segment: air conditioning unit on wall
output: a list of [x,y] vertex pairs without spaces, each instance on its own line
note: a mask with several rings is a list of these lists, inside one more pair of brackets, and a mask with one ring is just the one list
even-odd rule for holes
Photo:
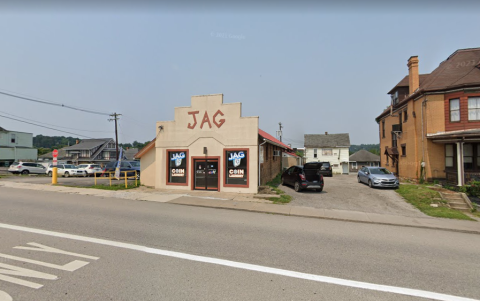
[[281,151],[277,150],[274,150],[273,152],[273,156],[281,156]]

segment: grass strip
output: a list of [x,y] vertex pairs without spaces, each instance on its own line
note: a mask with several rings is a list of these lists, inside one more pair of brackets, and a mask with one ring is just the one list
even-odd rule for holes
[[268,182],[267,181],[267,186],[268,186],[278,194],[276,195],[280,195],[280,198],[266,198],[276,204],[284,204],[288,203],[292,200],[292,196],[288,195],[283,191],[278,188],[278,187],[281,183],[281,174],[283,173],[279,173],[275,178]]
[[[426,185],[403,184],[395,191],[398,193],[411,204],[420,210],[420,211],[429,216],[436,217],[453,219],[466,220],[474,220],[460,211],[452,209],[448,207],[446,202],[440,197],[439,193],[433,190],[426,187]],[[431,206],[431,204],[437,204],[438,207]]]

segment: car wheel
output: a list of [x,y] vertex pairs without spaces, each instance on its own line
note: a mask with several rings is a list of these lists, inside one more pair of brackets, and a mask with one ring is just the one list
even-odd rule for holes
[[361,183],[361,180],[359,176],[357,176],[357,179],[358,183]]
[[318,192],[322,192],[323,190],[323,188],[319,188],[315,190]]
[[298,181],[296,181],[294,185],[294,189],[296,192],[300,192],[301,190],[301,189],[300,185]]
[[368,186],[371,188],[373,188],[373,185],[371,180],[368,181]]
[[65,172],[64,175],[64,177],[68,178],[70,176],[69,173],[70,172]]
[[52,171],[49,171],[48,174],[49,177],[52,177],[53,174]]
[[24,175],[28,175],[29,173],[29,171],[28,170],[24,170],[20,173]]

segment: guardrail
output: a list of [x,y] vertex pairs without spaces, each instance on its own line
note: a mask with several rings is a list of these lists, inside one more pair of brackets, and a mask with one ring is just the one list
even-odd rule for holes
[[104,178],[108,176],[110,186],[112,186],[112,179],[120,180],[123,179],[125,180],[125,188],[128,188],[128,179],[134,179],[135,181],[135,186],[139,186],[137,184],[138,175],[137,171],[133,171],[134,175],[133,176],[129,176],[126,174],[131,173],[133,172],[131,171],[124,171],[120,172],[120,177],[123,173],[124,176],[119,178],[115,177],[115,172],[94,172],[95,185],[97,185],[97,179],[97,174],[101,174],[98,178]]

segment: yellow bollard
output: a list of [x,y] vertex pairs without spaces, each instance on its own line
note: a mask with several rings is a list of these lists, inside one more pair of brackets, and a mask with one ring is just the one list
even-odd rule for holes
[[57,184],[57,167],[53,167],[52,170],[52,184]]
[[124,172],[125,180],[125,188],[127,188],[128,187],[127,182],[127,172]]

